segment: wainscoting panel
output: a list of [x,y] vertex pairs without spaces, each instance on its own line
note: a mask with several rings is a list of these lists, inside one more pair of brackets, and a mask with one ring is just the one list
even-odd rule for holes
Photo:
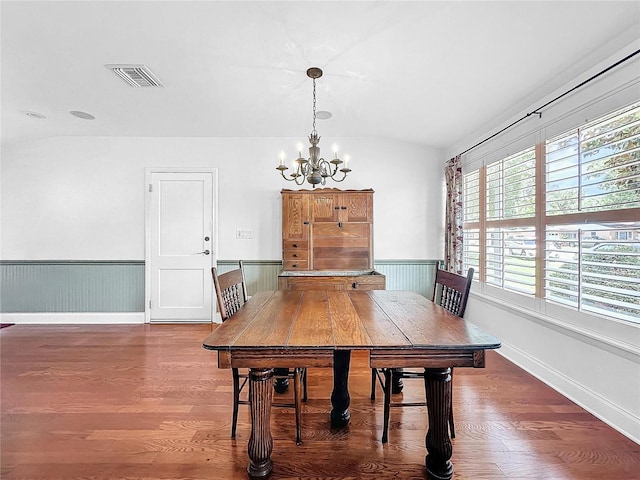
[[[278,286],[278,275],[282,268],[282,261],[255,261],[247,260],[243,261],[245,277],[245,281],[247,285],[248,295],[250,296],[259,291],[270,290],[277,290]],[[223,273],[238,268],[238,260],[218,260],[217,264],[218,272]]]
[[[0,313],[113,312],[144,312],[144,261],[2,261],[0,265]],[[386,276],[386,289],[391,290],[412,290],[430,298],[437,260],[380,260],[375,262],[375,269]],[[248,260],[244,262],[248,293],[252,295],[261,290],[277,290],[277,275],[282,267],[281,261]],[[218,260],[220,274],[238,267],[238,260]]]
[[375,270],[386,276],[386,290],[407,290],[414,291],[428,298],[432,297],[436,269],[439,261],[437,260],[380,260],[374,262]]
[[0,313],[60,312],[144,312],[144,261],[5,261],[0,264]]

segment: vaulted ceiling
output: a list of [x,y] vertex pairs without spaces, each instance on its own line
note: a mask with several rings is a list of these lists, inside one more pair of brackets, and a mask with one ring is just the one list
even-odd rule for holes
[[[56,136],[249,137],[302,137],[310,133],[312,117],[312,83],[305,73],[310,66],[322,67],[324,74],[317,82],[317,109],[333,113],[331,119],[317,120],[320,135],[382,137],[446,148],[505,120],[635,41],[640,34],[640,1],[337,1],[68,1],[1,1],[1,60],[2,142],[7,143]],[[107,68],[107,64],[145,64],[165,86],[161,88],[132,88]],[[86,120],[68,114],[71,110],[90,113],[96,119]],[[28,116],[25,112],[35,112],[47,118]]]

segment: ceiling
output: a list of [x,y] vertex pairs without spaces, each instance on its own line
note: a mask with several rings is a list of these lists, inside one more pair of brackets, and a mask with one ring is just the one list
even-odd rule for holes
[[[630,44],[640,36],[640,2],[636,1],[409,1],[366,2],[362,1],[232,1],[43,1],[1,1],[1,70],[2,144],[56,136],[249,137],[307,137],[312,124],[312,81],[304,74],[311,65],[323,68],[324,74],[317,82],[317,109],[332,112],[332,118],[316,122],[319,135],[327,137],[381,137],[446,149],[501,123]],[[132,88],[104,66],[108,64],[145,64],[164,84],[165,88]],[[94,114],[95,120],[84,120],[68,114],[73,110]],[[43,114],[45,119],[29,117],[27,111]]]

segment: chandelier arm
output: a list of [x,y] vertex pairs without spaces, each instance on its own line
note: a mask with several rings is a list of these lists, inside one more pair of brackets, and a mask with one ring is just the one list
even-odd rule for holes
[[343,172],[343,177],[341,179],[337,179],[332,176],[331,178],[336,182],[340,182],[344,181],[347,175],[347,172]]
[[[341,179],[337,179],[332,176],[332,179],[337,182],[341,182],[344,181],[347,176],[351,171],[351,169],[345,167],[339,170],[339,171],[343,173],[343,177]],[[337,165],[336,168],[336,172],[333,174],[336,174],[338,169],[337,170]]]
[[[338,170],[338,165],[336,164],[333,172],[331,176],[331,178],[335,180],[335,175],[337,174]],[[343,178],[344,180],[344,177]]]
[[326,183],[326,178],[332,176],[332,174],[329,162],[328,162],[322,158],[320,158],[317,163],[317,169],[325,182],[323,185]]
[[301,183],[298,183],[297,178],[300,178],[300,176],[293,176],[296,174],[292,174],[292,176],[290,177],[285,176],[284,172],[282,171],[281,170],[281,174],[283,178],[287,181],[294,181],[297,183],[295,184],[301,185]]
[[[329,174],[327,176],[335,180],[335,175],[337,174],[338,170],[338,164],[335,164],[331,162],[329,162],[325,160],[324,163],[325,161],[326,168]],[[332,164],[335,167],[332,172]]]

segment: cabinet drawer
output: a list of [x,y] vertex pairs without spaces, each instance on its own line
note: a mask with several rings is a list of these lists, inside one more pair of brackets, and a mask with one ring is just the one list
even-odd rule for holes
[[330,278],[299,277],[297,278],[289,278],[284,282],[284,287],[279,289],[290,290],[319,290],[323,291],[328,290],[345,290],[346,286],[344,282],[334,280]]
[[306,260],[284,260],[283,263],[283,269],[286,270],[308,270],[308,261]]
[[308,251],[299,249],[291,249],[289,250],[284,250],[283,255],[283,260],[293,260],[308,261]]
[[348,277],[349,289],[370,290],[384,290],[386,287],[386,277],[383,275],[365,275],[367,276]]
[[279,276],[278,281],[278,288],[281,290],[384,290],[386,284],[384,275],[379,274],[357,275],[351,276],[337,275],[333,276],[329,274],[320,276],[308,275],[303,275],[298,276],[286,275]]
[[286,240],[284,241],[283,242],[283,248],[284,250],[299,249],[304,250],[308,249],[308,245],[309,245],[308,241],[304,240],[305,241],[290,240]]

